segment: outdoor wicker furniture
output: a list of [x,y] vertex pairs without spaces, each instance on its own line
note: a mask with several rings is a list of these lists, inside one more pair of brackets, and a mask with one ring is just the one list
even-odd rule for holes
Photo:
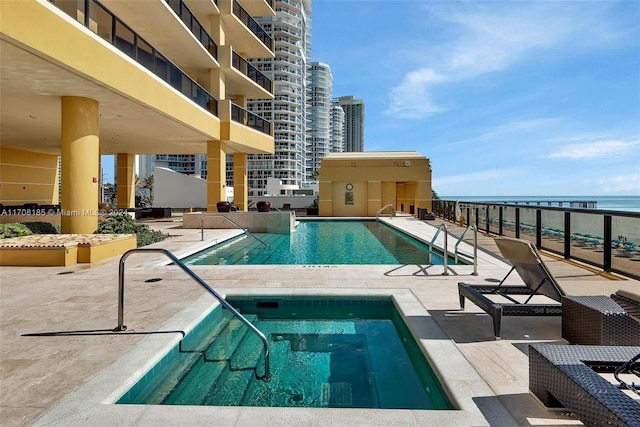
[[563,296],[562,301],[562,338],[573,344],[592,345],[640,345],[640,323],[636,322],[614,299],[615,294],[610,297],[605,295],[591,296]]
[[551,408],[563,407],[569,409],[586,425],[603,425],[640,427],[640,403],[627,395],[615,385],[610,383],[596,372],[593,367],[610,372],[639,353],[640,347],[620,346],[594,346],[539,344],[534,344],[529,347],[529,389],[544,405]]
[[[527,240],[518,239],[507,237],[496,237],[495,241],[501,253],[512,265],[511,269],[498,285],[470,284],[460,282],[458,285],[460,306],[463,310],[466,297],[492,317],[495,337],[499,339],[501,335],[501,322],[502,316],[558,316],[562,314],[562,306],[560,302],[564,293],[543,262],[533,243]],[[526,286],[507,286],[503,284],[513,270],[516,270]],[[545,296],[558,303],[532,303],[531,299],[537,295]],[[524,301],[519,301],[510,295],[520,295]],[[509,302],[498,301],[498,298],[505,300]]]

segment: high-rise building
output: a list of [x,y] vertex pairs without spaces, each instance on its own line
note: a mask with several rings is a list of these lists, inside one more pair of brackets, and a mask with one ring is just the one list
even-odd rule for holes
[[359,99],[355,99],[354,96],[342,96],[336,99],[344,111],[345,116],[344,125],[344,152],[360,152],[364,151],[364,120],[365,110],[363,101]]
[[[203,1],[191,0],[101,1],[23,0],[0,2],[0,50],[2,69],[0,75],[2,139],[0,149],[1,162],[12,167],[2,167],[0,202],[6,206],[36,203],[41,205],[60,204],[63,211],[87,213],[62,216],[62,231],[66,233],[92,233],[97,227],[97,204],[99,199],[100,155],[114,155],[117,159],[117,204],[120,209],[134,207],[135,185],[135,156],[140,154],[171,155],[207,153],[207,208],[214,211],[217,201],[226,199],[226,153],[233,153],[235,205],[247,209],[247,155],[274,153],[271,123],[247,109],[246,99],[272,99],[272,81],[248,62],[252,58],[273,58],[273,39],[256,21],[255,17],[276,17],[273,0],[231,0]],[[57,191],[59,179],[61,183],[61,197]],[[61,174],[56,168],[61,157]]]
[[311,0],[275,0],[276,16],[258,18],[258,22],[273,39],[275,44],[275,58],[252,59],[251,63],[274,83],[274,99],[250,99],[247,104],[250,111],[271,121],[273,125],[275,150],[274,154],[250,156],[248,163],[248,184],[254,197],[266,194],[267,178],[276,178],[282,182],[282,191],[291,191],[302,186],[306,179],[306,97],[307,63],[310,56],[310,24]]
[[332,101],[331,96],[333,79],[329,65],[319,62],[311,62],[308,67],[307,104],[308,102],[307,117],[307,168],[306,172],[307,180],[316,180],[322,159],[331,152],[332,134],[331,124],[332,112]]
[[332,100],[330,126],[330,138],[331,152],[344,152],[344,125],[345,115],[344,111],[337,100]]

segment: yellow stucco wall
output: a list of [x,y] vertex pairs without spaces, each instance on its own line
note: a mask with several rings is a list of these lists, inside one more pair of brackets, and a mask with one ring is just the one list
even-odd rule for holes
[[58,204],[58,156],[5,148],[0,147],[0,203],[7,205],[21,205],[25,203],[37,203],[41,205]]
[[432,210],[431,197],[431,167],[427,158],[415,152],[389,152],[387,153],[340,153],[332,154],[323,159],[320,171],[319,198],[319,215],[324,216],[375,216],[378,211],[387,204],[392,204],[397,211],[403,209],[408,213],[412,204],[417,215],[417,207]]

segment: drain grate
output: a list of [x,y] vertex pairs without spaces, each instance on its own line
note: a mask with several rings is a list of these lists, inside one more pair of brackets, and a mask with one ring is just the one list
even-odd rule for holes
[[341,407],[353,406],[352,391],[351,383],[340,382],[342,383],[322,383],[322,402],[323,406],[343,406]]

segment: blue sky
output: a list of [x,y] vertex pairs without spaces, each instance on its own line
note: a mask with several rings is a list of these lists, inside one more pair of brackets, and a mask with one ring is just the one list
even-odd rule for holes
[[640,1],[467,1],[432,1],[314,0],[312,4],[312,60],[330,64],[334,79],[333,96],[353,95],[365,102],[365,151],[415,150],[430,158],[433,171],[433,187],[440,196],[552,196],[575,195],[640,195]]

